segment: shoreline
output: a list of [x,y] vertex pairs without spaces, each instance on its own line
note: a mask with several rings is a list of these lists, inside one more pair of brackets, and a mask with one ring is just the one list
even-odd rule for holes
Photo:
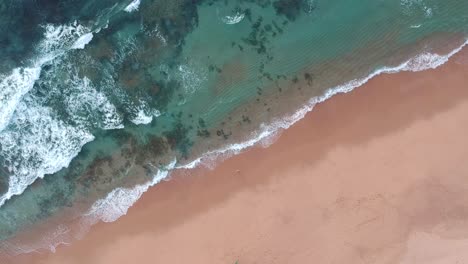
[[[179,171],[171,176],[171,181],[163,182],[148,191],[118,222],[96,224],[85,237],[69,246],[59,248],[55,254],[32,254],[17,257],[14,263],[125,263],[129,261],[175,263],[235,263],[303,263],[310,261],[323,262],[334,258],[356,263],[363,257],[369,260],[400,260],[417,259],[418,245],[422,243],[439,244],[457,238],[465,249],[468,227],[463,221],[468,219],[463,213],[467,203],[452,201],[464,201],[468,199],[459,189],[466,186],[460,178],[468,169],[459,166],[468,155],[462,135],[468,131],[468,123],[463,115],[468,109],[468,92],[462,88],[468,79],[464,75],[468,70],[468,66],[455,63],[458,59],[468,56],[465,49],[446,64],[434,70],[379,75],[358,89],[346,94],[339,94],[321,104],[290,128],[284,131],[280,138],[268,148],[255,147],[222,162],[213,170],[198,168],[188,171]],[[427,208],[432,198],[439,203],[433,211]],[[342,239],[349,240],[343,246]]]
[[[290,102],[285,104],[285,109],[276,106],[274,100],[278,100],[278,95],[272,94],[266,96],[272,99],[269,103],[274,105],[274,113],[269,113],[269,125],[267,126],[260,122],[254,122],[238,126],[230,129],[254,131],[246,139],[235,137],[234,143],[228,143],[224,146],[200,155],[202,157],[188,164],[176,166],[176,169],[191,169],[195,167],[212,168],[218,163],[228,158],[256,145],[267,146],[274,142],[282,132],[300,120],[318,104],[331,98],[334,94],[346,93],[358,88],[373,78],[382,74],[394,73],[402,71],[418,71],[429,68],[435,68],[443,64],[452,56],[460,51],[468,42],[464,37],[457,36],[449,37],[445,36],[444,42],[435,41],[430,43],[439,43],[429,49],[436,53],[421,52],[393,66],[388,66],[377,69],[366,76],[352,80],[328,89],[320,96],[312,96],[300,87],[310,85],[307,80],[294,83],[287,90],[287,94],[282,95],[284,102]],[[101,221],[106,222],[112,222],[126,214],[128,210],[148,189],[167,177],[166,171],[161,171],[150,181],[141,183],[132,187],[120,187],[112,190],[104,197],[94,202],[89,209],[81,208],[87,211],[77,215],[76,211],[81,209],[74,207],[64,211],[47,220],[26,229],[20,232],[3,244],[0,250],[14,255],[48,251],[54,252],[58,246],[71,244],[74,240],[82,238],[94,224]],[[249,104],[241,111],[236,111],[231,117],[243,119],[245,111],[252,105],[251,111],[260,112],[264,111],[255,104]],[[291,112],[289,105],[296,105],[301,102],[302,107]],[[251,125],[255,123],[260,123],[260,127],[256,129]],[[435,35],[430,39],[439,39],[440,35]],[[207,145],[200,149],[210,149]]]
[[[366,76],[342,83],[336,82],[333,87],[322,91],[322,96],[307,91],[316,89],[317,85],[302,90],[300,86],[310,86],[309,80],[301,80],[295,83],[284,82],[281,86],[286,90],[281,96],[283,103],[279,103],[279,93],[267,94],[263,102],[268,102],[268,114],[258,120],[238,125],[234,122],[226,121],[227,126],[222,122],[221,130],[228,128],[232,131],[236,131],[233,140],[209,141],[207,145],[201,144],[195,147],[198,156],[203,157],[188,164],[179,165],[175,168],[192,168],[196,166],[207,167],[213,167],[217,163],[231,156],[242,152],[246,149],[258,144],[267,145],[285,129],[304,117],[315,105],[328,99],[338,93],[346,93],[360,86],[376,76],[390,72],[420,70],[421,66],[414,62],[422,61],[425,66],[431,68],[444,63],[448,57],[455,53],[467,43],[466,38],[456,35],[442,34],[445,45],[438,45],[440,41],[431,41],[442,38],[438,34],[429,38],[431,44],[438,43],[425,50],[439,51],[448,55],[439,55],[435,53],[418,53],[412,57],[393,66],[388,66],[376,69]],[[20,245],[19,250],[23,251],[24,240],[31,246],[26,251],[47,250],[55,251],[55,246],[64,243],[70,243],[75,236],[81,237],[86,231],[82,231],[82,223],[88,223],[93,224],[100,220],[110,222],[125,214],[130,206],[150,187],[160,180],[153,180],[147,182],[141,181],[137,186],[125,186],[114,189],[109,189],[105,196],[93,202],[89,209],[80,216],[75,217],[78,213],[72,212],[74,219],[70,219],[62,216],[67,214],[54,215],[52,220],[43,221],[37,224],[41,228],[32,227],[18,233],[13,240],[15,245]],[[233,115],[235,119],[243,120],[245,111],[262,113],[266,110],[253,102],[252,104],[248,103],[245,108],[242,107],[229,116],[229,121]],[[62,233],[66,230],[67,234],[60,234],[62,238],[45,243],[42,237],[55,237],[57,232]],[[76,231],[73,227],[69,228],[69,222],[79,222],[80,230]],[[60,223],[61,219],[68,224],[58,227],[49,223]],[[399,60],[395,58],[404,58],[403,53],[394,56],[394,62]],[[30,232],[40,239],[29,240]],[[37,234],[38,229],[45,230],[43,235]],[[98,206],[106,203],[111,209]],[[429,40],[425,39],[415,46],[419,46]],[[303,105],[298,110],[293,105]],[[118,195],[118,200],[114,197],[116,193],[125,195]],[[89,229],[89,225],[85,224],[84,230]],[[207,153],[203,153],[207,149],[213,149]],[[215,127],[211,134],[216,134]],[[283,85],[292,86],[285,89]],[[270,124],[265,126],[262,121]],[[242,131],[250,131],[253,133],[246,133]],[[134,173],[135,177],[141,173]],[[117,210],[112,212],[112,207]],[[81,206],[78,210],[85,208]],[[337,61],[325,63],[329,64]],[[120,155],[116,155],[118,160]]]

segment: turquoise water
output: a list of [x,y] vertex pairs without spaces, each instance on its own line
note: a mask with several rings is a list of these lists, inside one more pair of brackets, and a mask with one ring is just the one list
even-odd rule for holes
[[[15,239],[18,233],[26,233],[58,216],[65,222],[76,221],[88,226],[99,220],[114,221],[151,185],[173,168],[190,164],[204,153],[217,150],[249,138],[252,134],[282,115],[298,109],[312,97],[321,95],[329,89],[358,78],[362,78],[385,66],[396,66],[420,53],[433,53],[440,49],[448,53],[467,38],[468,2],[460,0],[327,0],[159,1],[152,0],[130,1],[44,1],[7,1],[0,3],[0,53],[4,60],[0,62],[0,222],[0,239],[10,244],[3,244],[7,251],[26,242]],[[48,240],[29,246],[33,248],[52,242]],[[417,63],[435,63],[425,60]]]

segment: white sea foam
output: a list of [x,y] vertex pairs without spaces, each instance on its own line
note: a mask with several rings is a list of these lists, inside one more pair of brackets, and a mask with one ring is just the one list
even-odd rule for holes
[[199,67],[196,63],[189,63],[187,64],[183,64],[178,67],[178,73],[179,77],[182,81],[182,85],[185,89],[186,93],[191,94],[200,89],[203,85],[208,79],[208,72],[203,67]]
[[51,62],[68,50],[82,48],[92,40],[92,32],[87,28],[75,22],[68,25],[58,25],[48,24],[44,26],[44,36],[37,46],[39,56],[31,62],[32,66],[28,68],[15,68],[9,76],[1,76],[0,89],[0,154],[7,163],[8,170],[12,174],[9,179],[9,189],[0,198],[0,207],[12,196],[21,194],[35,179],[44,177],[45,174],[51,174],[67,166],[73,157],[77,155],[82,145],[94,139],[92,135],[85,131],[74,128],[54,118],[51,110],[34,103],[32,98],[25,102],[24,98],[39,79],[43,65]]
[[167,39],[160,30],[158,25],[157,25],[152,29],[151,30],[145,29],[147,35],[151,36],[152,37],[157,37],[161,42],[164,46],[166,46],[168,41]]
[[70,233],[70,228],[64,225],[57,225],[51,232],[47,233],[41,237],[40,241],[36,244],[39,246],[31,246],[29,247],[33,250],[36,248],[40,248],[40,245],[48,245],[48,249],[52,252],[54,253],[56,252],[56,248],[61,245],[69,245],[70,243],[65,241],[67,241],[71,240]]
[[137,50],[138,50],[138,41],[133,37],[127,37],[123,39],[122,39],[119,44],[120,44],[117,50],[111,60],[113,64],[121,64],[125,59],[125,58],[133,53]]
[[140,109],[137,113],[137,115],[130,121],[133,123],[137,125],[146,124],[148,124],[152,122],[153,118],[153,116],[146,113],[145,113],[144,109]]
[[426,70],[430,69],[434,69],[444,64],[454,55],[461,51],[468,43],[468,39],[464,43],[449,53],[445,55],[441,55],[428,52],[425,52],[409,60],[402,65],[404,65],[402,71],[413,71],[413,72]]
[[34,68],[18,68],[14,69],[10,75],[6,76],[0,76],[1,81],[0,82],[0,131],[2,131],[8,124],[18,104],[23,96],[33,88],[34,84],[40,75],[41,67],[36,67]]
[[61,25],[47,24],[43,26],[45,31],[44,34],[44,38],[39,44],[37,48],[41,55],[39,57],[37,61],[39,65],[49,62],[59,56],[64,54],[69,49],[81,49],[92,40],[93,35],[90,29],[81,25],[76,21],[67,25]]
[[134,116],[131,120],[131,122],[137,125],[143,125],[151,123],[153,121],[153,117],[158,117],[160,114],[160,112],[156,110],[153,111],[147,104],[144,100],[140,99],[139,104],[133,107]]
[[171,169],[173,169],[177,161],[175,160],[165,168],[161,168],[151,181],[144,184],[138,185],[132,188],[117,188],[110,192],[106,197],[95,202],[84,216],[86,224],[93,224],[99,221],[108,222],[112,222],[116,220],[127,213],[128,209],[151,187],[165,179],[168,175]]
[[312,98],[303,106],[291,115],[276,119],[270,125],[261,124],[259,129],[253,133],[248,139],[240,143],[236,143],[214,150],[206,152],[198,158],[186,164],[176,166],[176,168],[183,169],[192,169],[202,165],[210,167],[212,163],[216,161],[219,157],[235,155],[241,152],[245,149],[265,141],[271,143],[269,139],[275,136],[280,131],[288,128],[303,118],[309,112],[313,109],[316,104],[323,102],[335,95],[341,93],[347,93],[363,85],[376,76],[387,73],[395,73],[403,71],[410,71],[414,72],[437,68],[445,63],[454,55],[460,51],[468,44],[468,39],[464,43],[446,55],[442,55],[426,52],[414,57],[395,67],[384,67],[375,71],[366,77],[350,81],[342,85],[337,86],[327,90],[323,95]]
[[32,89],[36,81],[39,79],[42,65],[51,61],[65,52],[67,48],[82,48],[91,41],[92,35],[86,27],[79,25],[76,21],[70,25],[59,25],[57,26],[50,24],[44,26],[45,31],[43,40],[39,43],[38,48],[40,55],[32,64],[32,66],[27,68],[15,68],[9,76],[0,76],[0,132],[8,125],[9,121],[22,97]]
[[0,241],[0,252],[6,253],[9,255],[15,256],[23,254],[34,253],[32,252],[40,253],[40,249],[45,249],[49,250],[54,253],[59,245],[69,245],[73,238],[71,233],[71,229],[65,225],[61,224],[56,226],[51,230],[42,235],[37,241],[26,242],[10,241]]
[[161,115],[160,111],[151,109],[142,102],[141,101],[142,104],[137,107],[135,117],[130,121],[133,123],[137,125],[143,125],[151,123],[154,120],[152,119]]
[[424,7],[424,9],[426,17],[432,17],[433,13],[433,9],[432,8]]
[[413,14],[414,10],[418,10],[418,9],[424,12],[425,17],[428,18],[432,17],[433,13],[433,8],[430,7],[426,5],[426,3],[422,0],[400,0],[400,3],[402,7],[403,5],[403,10],[406,14],[411,15]]
[[7,170],[11,173],[9,180],[9,188],[7,192],[0,197],[0,207],[7,200],[13,196],[21,194],[24,190],[38,178],[41,178],[48,174],[54,173],[59,170],[68,166],[71,161],[79,152],[82,146],[88,142],[92,141],[94,137],[86,131],[72,127],[54,118],[51,109],[36,104],[32,98],[28,98],[28,100],[24,100],[19,104],[16,112],[11,121],[11,128],[6,129],[0,133],[0,151],[1,155],[5,161]]
[[231,25],[236,24],[240,22],[244,19],[245,15],[244,13],[237,12],[235,15],[231,16],[228,15],[223,17],[222,20],[225,24]]
[[108,130],[111,129],[119,129],[123,128],[123,120],[116,108],[108,99],[105,94],[96,90],[89,79],[85,77],[81,78],[74,76],[69,80],[68,91],[70,93],[67,97],[67,106],[66,111],[73,117],[73,121],[77,122],[80,126],[85,127],[93,126]]
[[92,35],[86,27],[80,25],[76,22],[70,25],[63,25],[55,26],[51,24],[45,25],[44,39],[40,41],[37,49],[41,54],[32,62],[33,66],[28,68],[15,68],[9,76],[0,76],[1,81],[0,84],[0,103],[4,106],[0,110],[0,131],[5,127],[15,108],[23,96],[33,88],[34,84],[39,78],[42,65],[51,61],[59,55],[64,53],[67,48],[82,48],[91,41]]
[[85,46],[89,43],[90,43],[93,38],[93,33],[87,33],[78,38],[72,46],[71,49],[84,49]]
[[133,12],[138,10],[140,5],[140,0],[133,0],[129,5],[124,8],[124,11],[129,12]]

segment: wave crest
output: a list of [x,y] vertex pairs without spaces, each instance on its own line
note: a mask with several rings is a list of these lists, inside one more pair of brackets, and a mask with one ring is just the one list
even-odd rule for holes
[[133,0],[129,5],[124,8],[124,11],[128,12],[130,12],[128,13],[133,12],[138,10],[140,5],[140,0]]

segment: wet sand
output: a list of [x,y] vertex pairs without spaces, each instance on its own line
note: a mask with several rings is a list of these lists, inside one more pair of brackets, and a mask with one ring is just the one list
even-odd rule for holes
[[126,215],[114,223],[98,224],[81,240],[69,246],[61,246],[55,254],[34,254],[13,259],[6,262],[51,264],[180,263],[220,264],[279,263],[412,263],[466,263],[468,259],[468,230],[468,101],[468,53],[466,49],[449,63],[437,69],[418,73],[401,73],[376,77],[367,84],[351,93],[339,95],[319,105],[302,120],[283,133],[275,143],[267,148],[257,147],[224,161],[213,170],[203,169],[178,172],[170,181],[159,184],[144,195]]

